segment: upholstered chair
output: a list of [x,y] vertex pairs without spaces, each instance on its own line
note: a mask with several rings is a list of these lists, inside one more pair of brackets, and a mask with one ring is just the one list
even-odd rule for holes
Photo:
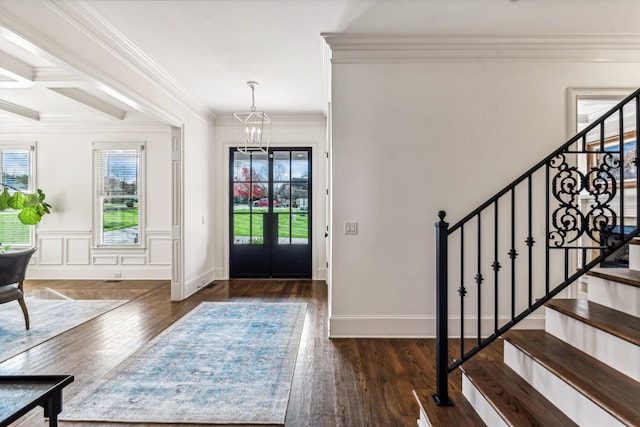
[[19,252],[11,252],[0,254],[0,304],[6,303],[12,301],[17,301],[22,309],[25,318],[26,330],[30,328],[28,311],[24,299],[23,283],[27,267],[31,257],[37,248],[32,248],[28,250]]

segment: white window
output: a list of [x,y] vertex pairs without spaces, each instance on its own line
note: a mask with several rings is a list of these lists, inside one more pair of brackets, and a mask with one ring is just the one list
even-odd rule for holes
[[144,144],[140,143],[94,143],[94,167],[96,175],[96,218],[94,230],[95,240],[98,246],[132,246],[137,247],[142,246],[144,225]]
[[[4,184],[4,188],[0,188],[0,192],[7,190],[10,195],[19,190],[29,194],[35,192],[33,171],[34,155],[34,147],[30,145],[0,145],[0,171],[2,184]],[[8,209],[0,211],[0,242],[1,246],[10,246],[11,248],[28,247],[33,246],[33,227],[21,223],[18,217],[18,211],[13,209]]]

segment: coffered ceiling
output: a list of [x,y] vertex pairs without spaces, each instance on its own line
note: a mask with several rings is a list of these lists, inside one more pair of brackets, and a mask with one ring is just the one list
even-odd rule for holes
[[[326,110],[329,54],[321,33],[426,34],[437,36],[450,35],[514,35],[638,33],[636,19],[640,12],[640,2],[633,0],[279,0],[22,0],[34,8],[46,8],[49,3],[79,10],[85,18],[98,24],[146,56],[150,62],[179,85],[181,89],[213,115],[249,108],[252,95],[245,82],[253,79],[261,84],[256,91],[256,106],[272,113],[322,113]],[[66,118],[117,121],[141,115],[135,107],[119,100],[117,94],[110,93],[67,66],[62,59],[30,47],[0,26],[0,121],[14,120],[30,122],[62,120]],[[0,8],[22,7],[17,0],[0,0]]]

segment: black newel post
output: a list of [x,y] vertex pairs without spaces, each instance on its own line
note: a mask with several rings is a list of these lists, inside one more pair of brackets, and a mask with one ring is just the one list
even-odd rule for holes
[[448,232],[448,223],[444,221],[446,215],[446,211],[441,211],[437,214],[441,220],[435,223],[436,231],[436,329],[436,392],[433,397],[437,405],[452,405],[448,395],[448,300],[447,296],[448,280],[447,272],[448,270],[448,250],[447,246]]

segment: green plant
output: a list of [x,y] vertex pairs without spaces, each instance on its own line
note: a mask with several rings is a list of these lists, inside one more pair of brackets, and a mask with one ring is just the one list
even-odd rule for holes
[[[45,194],[40,188],[34,193],[26,193],[8,184],[0,183],[4,190],[0,194],[0,212],[9,209],[19,210],[18,217],[21,222],[26,225],[33,225],[38,224],[44,215],[50,213],[51,205],[45,202]],[[9,193],[9,189],[14,190],[12,195]]]

